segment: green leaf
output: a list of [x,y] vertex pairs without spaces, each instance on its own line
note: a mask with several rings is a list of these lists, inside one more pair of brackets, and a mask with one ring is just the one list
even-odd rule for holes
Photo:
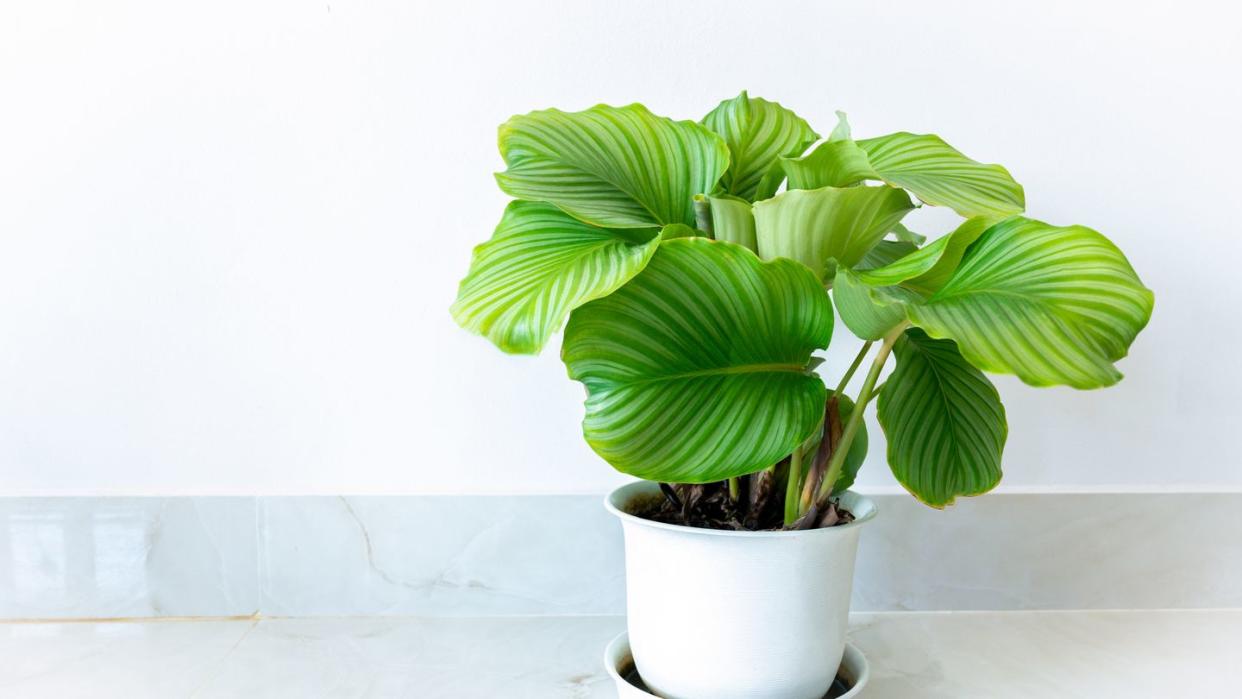
[[928,296],[945,284],[957,267],[969,247],[996,221],[987,217],[975,217],[964,222],[955,230],[930,244],[884,266],[859,273],[860,281],[873,286],[889,286],[898,284]]
[[916,233],[905,226],[899,223],[893,229],[894,236],[897,241],[910,243],[916,246],[922,246],[926,241],[926,236]]
[[[661,229],[659,234],[660,240],[669,240],[677,238],[690,237],[707,237],[703,231],[693,227],[678,223],[668,225]],[[622,229],[625,230],[636,230],[634,229]]]
[[699,195],[695,201],[705,203],[710,218],[713,238],[741,245],[753,251],[757,249],[756,243],[755,224],[751,204],[739,198],[728,196],[715,196]]
[[877,138],[861,140],[856,143],[865,152],[875,174],[868,179],[879,179],[893,186],[908,190],[925,203],[938,206],[946,206],[967,217],[979,215],[1004,216],[1022,212],[1025,207],[1023,187],[1014,181],[1006,169],[999,165],[984,164],[971,160],[936,136],[900,132]]
[[888,265],[916,251],[918,247],[912,243],[898,241],[882,240],[873,247],[854,267],[855,271],[869,270]]
[[992,489],[1001,479],[1000,460],[1007,434],[1005,412],[995,388],[983,374],[963,358],[952,341],[932,339],[920,330],[912,327],[895,346],[896,367],[879,396],[877,412],[888,442],[888,461],[897,480],[919,500],[933,507],[941,508],[954,502],[955,497],[977,495]]
[[560,327],[572,308],[613,292],[641,270],[655,252],[661,240],[654,229],[609,230],[582,223],[549,204],[517,201],[510,203],[491,239],[475,248],[470,271],[460,284],[458,295],[450,310],[459,326],[484,335],[506,353],[539,353],[551,334]]
[[762,180],[780,156],[799,155],[819,137],[804,120],[791,111],[776,103],[759,98],[750,98],[744,90],[738,97],[723,101],[704,118],[702,124],[725,139],[731,154],[730,164],[723,177],[721,184],[725,192],[749,201],[755,200]]
[[788,190],[817,189],[823,187],[850,187],[868,179],[878,179],[864,150],[851,140],[838,140],[822,143],[808,155],[796,158],[782,158],[779,162],[784,174],[788,179]]
[[[868,449],[868,438],[865,423],[861,423],[847,452],[841,473],[833,487],[832,495],[838,495],[852,486],[865,459]],[[838,396],[838,409],[840,418],[843,424],[848,421],[850,416],[855,408],[854,402],[847,396],[843,394]]]
[[861,273],[856,273],[845,266],[839,266],[836,271],[832,292],[833,299],[841,319],[854,335],[864,340],[881,340],[897,325],[906,320],[906,303],[918,303],[921,299],[918,294],[898,286],[871,286],[860,279]]
[[801,262],[821,276],[827,273],[826,263],[832,258],[844,266],[852,266],[861,260],[912,207],[909,197],[900,190],[885,186],[879,186],[787,191],[771,199],[754,203],[754,212],[759,255],[764,259],[786,257]]
[[827,393],[820,379],[808,370],[813,350],[828,346],[833,324],[832,308],[816,277],[801,265],[783,259],[765,263],[741,246],[700,238],[685,238],[665,242],[644,271],[615,293],[574,310],[567,327],[562,354],[571,378],[583,382],[588,392],[583,431],[593,449],[618,470],[644,479],[699,484],[759,471],[777,462],[810,436],[822,417]]
[[620,108],[602,105],[580,112],[568,113],[552,109],[514,117],[500,128],[499,147],[509,169],[496,175],[500,188],[515,198],[553,203],[577,219],[599,226],[618,228],[646,228],[678,223],[694,226],[693,196],[710,192],[728,165],[728,148],[718,136],[698,124],[655,116],[639,103]]
[[828,140],[830,142],[852,140],[851,129],[845,112],[838,110],[836,112],[839,121],[830,134]]
[[1067,385],[1083,389],[1112,385],[1122,378],[1112,363],[1125,356],[1129,346],[1149,319],[1155,301],[1119,249],[1098,232],[1082,226],[1058,227],[1023,217],[1013,217],[987,229],[971,247],[949,280],[922,305],[908,307],[909,318],[933,337],[953,339],[969,362],[986,371],[1015,374],[1023,381],[1034,386]]

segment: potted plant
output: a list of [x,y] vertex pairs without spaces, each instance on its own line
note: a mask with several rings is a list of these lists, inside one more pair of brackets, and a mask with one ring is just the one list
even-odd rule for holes
[[[452,309],[456,321],[510,353],[536,354],[565,322],[562,356],[571,377],[586,386],[584,436],[592,448],[615,469],[644,480],[614,490],[606,503],[622,520],[626,540],[629,637],[638,671],[655,694],[680,699],[752,697],[818,699],[824,695],[842,658],[858,530],[876,512],[873,502],[848,490],[868,450],[864,414],[874,403],[894,477],[917,499],[937,509],[996,486],[1007,432],[1004,407],[985,372],[1013,374],[1031,386],[1105,387],[1121,379],[1115,365],[1150,318],[1154,300],[1120,250],[1090,227],[1055,225],[1024,217],[1024,190],[1002,166],[974,162],[936,136],[901,133],[855,140],[843,113],[826,140],[789,109],[742,92],[695,122],[659,118],[641,105],[595,107],[576,113],[547,110],[514,117],[500,128],[499,146],[507,168],[495,178],[513,199],[490,240],[478,246]],[[965,219],[957,229],[930,242],[901,225],[904,215],[921,205],[947,206]],[[837,317],[861,343],[855,359],[823,380],[816,351],[828,347]],[[881,380],[890,355],[896,367]],[[847,393],[857,371],[862,385]]]

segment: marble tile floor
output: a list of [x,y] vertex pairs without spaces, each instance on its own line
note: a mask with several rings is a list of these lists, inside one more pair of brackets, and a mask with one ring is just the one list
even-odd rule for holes
[[[27,622],[0,624],[0,697],[30,699],[45,697],[405,697],[463,699],[598,699],[616,697],[600,661],[604,644],[624,627],[624,618],[615,616],[453,618],[373,617]],[[1238,697],[1242,689],[1242,611],[1186,611],[920,612],[863,613],[852,615],[851,639],[870,657],[873,676],[865,698],[1076,697]]]

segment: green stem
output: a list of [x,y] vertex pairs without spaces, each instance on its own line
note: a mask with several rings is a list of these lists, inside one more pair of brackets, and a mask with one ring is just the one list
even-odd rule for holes
[[799,515],[799,503],[798,494],[801,487],[803,452],[803,445],[798,445],[791,454],[787,479],[784,507],[784,522],[787,526],[793,523]]
[[843,393],[847,385],[862,362],[867,353],[873,345],[873,341],[866,341],[863,346],[845,373],[835,390],[829,397],[838,396]]
[[730,499],[736,503],[740,496],[740,481],[738,477],[733,477],[728,479],[728,488]]
[[865,379],[852,412],[843,430],[841,440],[831,457],[815,501],[821,508],[825,506],[843,469],[845,460],[853,440],[862,423],[865,409],[873,396],[873,390],[895,342],[901,337],[909,323],[905,321],[891,330],[884,340]]

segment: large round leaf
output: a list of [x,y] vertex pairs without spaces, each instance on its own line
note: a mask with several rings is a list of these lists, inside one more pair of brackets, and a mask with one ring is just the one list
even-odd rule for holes
[[578,219],[598,226],[624,228],[660,226],[677,223],[694,226],[693,196],[710,192],[729,164],[729,149],[720,137],[695,122],[672,120],[654,115],[640,104],[620,108],[602,105],[580,112],[568,113],[552,109],[514,117],[500,128],[499,147],[509,169],[495,176],[502,190],[519,199],[551,202]]
[[823,415],[826,393],[821,380],[807,369],[813,350],[828,346],[833,322],[831,305],[817,278],[804,267],[787,259],[765,263],[741,246],[698,237],[666,241],[642,273],[611,295],[574,310],[566,330],[562,354],[570,375],[588,388],[584,434],[591,447],[618,470],[646,479],[700,484],[749,473],[771,466],[808,438]]
[[932,339],[917,328],[911,328],[895,346],[896,368],[886,383],[878,399],[878,418],[885,432],[888,444],[888,461],[896,479],[923,503],[939,508],[952,503],[956,497],[981,494],[993,488],[1001,478],[1001,456],[1007,433],[1005,413],[996,390],[987,378],[960,355],[953,341]]
[[833,259],[844,266],[854,266],[914,207],[904,191],[885,186],[874,187],[824,188],[812,190],[792,190],[754,204],[754,212],[758,250],[763,260],[784,257],[800,261],[821,276],[826,273],[828,260]]
[[731,154],[730,164],[720,184],[725,192],[749,201],[754,201],[760,188],[760,183],[780,157],[798,155],[819,138],[807,123],[793,112],[776,103],[759,98],[750,98],[744,90],[738,97],[723,101],[702,120],[704,125],[725,139]]
[[947,283],[923,304],[908,306],[908,317],[934,337],[955,339],[963,355],[974,365],[987,371],[1015,374],[1026,383],[1037,386],[1066,385],[1084,389],[1112,385],[1122,377],[1112,363],[1125,356],[1132,341],[1149,320],[1154,300],[1119,249],[1098,232],[1081,226],[1059,227],[1021,217],[1012,217],[988,229],[972,246]]
[[455,320],[463,327],[486,336],[502,350],[512,353],[537,353],[574,307],[617,289],[644,267],[661,243],[657,231],[632,229],[612,230],[595,227],[576,220],[548,203],[515,201],[508,206],[491,239],[475,248],[470,271],[460,284],[458,296],[450,310]]

